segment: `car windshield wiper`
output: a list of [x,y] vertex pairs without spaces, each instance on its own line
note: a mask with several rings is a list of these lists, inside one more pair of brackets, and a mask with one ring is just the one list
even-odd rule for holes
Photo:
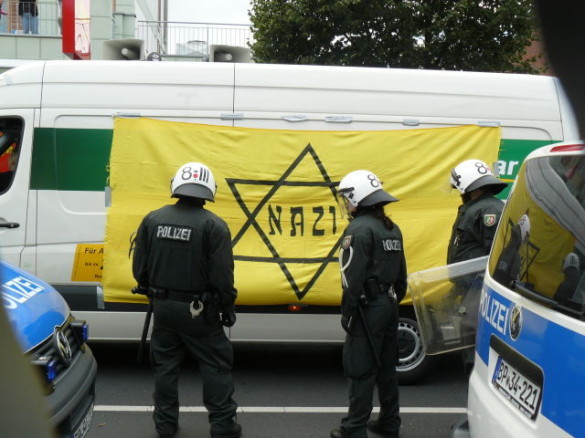
[[522,294],[522,295],[534,300],[546,306],[556,310],[559,310],[565,313],[582,318],[585,314],[585,310],[578,310],[564,305],[533,290],[528,287],[525,283],[518,281],[513,281],[511,284],[511,289]]

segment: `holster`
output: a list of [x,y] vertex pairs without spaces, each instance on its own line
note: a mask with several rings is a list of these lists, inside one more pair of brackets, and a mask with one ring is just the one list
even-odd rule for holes
[[371,278],[371,279],[366,280],[365,290],[364,288],[365,295],[368,301],[374,300],[378,295],[383,294],[387,295],[397,303],[397,298],[396,294],[394,290],[393,284],[387,285],[378,284],[375,279]]
[[220,320],[220,309],[219,302],[214,295],[208,292],[205,292],[199,295],[199,299],[204,305],[203,316],[205,320],[208,324],[217,324]]
[[364,289],[365,295],[368,301],[372,301],[379,295],[381,291],[380,288],[375,279],[371,278],[371,279],[366,280],[365,288]]

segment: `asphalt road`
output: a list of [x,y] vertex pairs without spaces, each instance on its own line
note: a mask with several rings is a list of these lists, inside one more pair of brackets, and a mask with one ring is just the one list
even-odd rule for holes
[[[347,384],[343,375],[340,346],[322,345],[260,345],[244,344],[234,346],[235,357],[234,378],[236,392],[234,397],[239,406],[238,419],[243,428],[243,437],[295,438],[328,437],[331,429],[337,427],[347,408]],[[114,437],[156,438],[151,416],[153,382],[149,364],[136,364],[137,344],[91,344],[98,363],[98,371],[96,404],[93,422],[87,438]],[[400,387],[402,427],[401,438],[448,437],[451,426],[464,416],[467,394],[467,379],[464,375],[459,354],[443,356],[436,370],[418,385]],[[180,382],[180,398],[181,404],[180,429],[178,437],[209,437],[207,416],[202,404],[200,378],[195,364],[189,360],[184,366]]]

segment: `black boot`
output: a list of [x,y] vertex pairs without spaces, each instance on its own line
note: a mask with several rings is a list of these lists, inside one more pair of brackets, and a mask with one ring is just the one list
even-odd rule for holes
[[175,438],[178,432],[178,427],[177,425],[174,429],[174,432],[168,433],[158,433],[159,438]]
[[333,429],[332,431],[331,429],[330,437],[333,438],[345,438],[346,436],[341,429]]
[[218,434],[212,435],[212,438],[240,438],[242,432],[242,428],[238,423],[234,423],[230,429],[220,435]]
[[369,420],[367,423],[367,429],[371,432],[381,437],[386,438],[397,438],[399,437],[399,433],[396,429],[396,431],[392,431],[381,428],[377,420]]
[[235,423],[232,428],[230,432],[225,436],[228,438],[238,438],[241,436],[242,432],[242,428],[240,424],[236,423]]

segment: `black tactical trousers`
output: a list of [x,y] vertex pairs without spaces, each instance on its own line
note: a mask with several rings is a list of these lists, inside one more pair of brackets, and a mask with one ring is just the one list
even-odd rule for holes
[[348,415],[341,420],[341,428],[345,436],[353,438],[367,438],[366,425],[370,417],[373,407],[373,397],[374,387],[377,386],[380,403],[380,414],[378,418],[379,427],[388,431],[398,431],[400,427],[398,385],[396,372],[397,350],[398,305],[385,294],[380,294],[364,308],[364,314],[382,366],[377,367],[376,362],[359,314],[356,315],[356,321],[352,322],[352,334],[346,337],[343,352],[344,371],[349,381],[349,406]]
[[225,436],[235,422],[237,404],[232,398],[234,389],[231,372],[233,364],[233,349],[219,322],[210,324],[201,316],[193,319],[190,314],[188,304],[176,301],[154,299],[154,321],[151,342],[151,360],[154,371],[155,385],[153,418],[159,435],[172,434],[177,430],[179,413],[178,382],[182,360],[188,351],[198,363],[203,383],[203,402],[208,412],[212,438]]

